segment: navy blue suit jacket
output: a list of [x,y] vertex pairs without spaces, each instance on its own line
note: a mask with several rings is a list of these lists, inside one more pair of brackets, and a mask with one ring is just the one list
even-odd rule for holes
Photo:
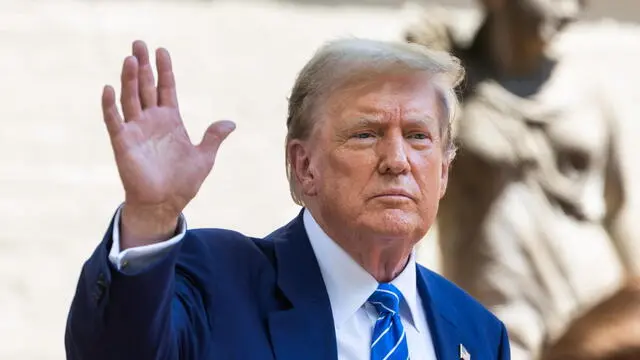
[[[112,224],[101,243],[83,267],[68,317],[65,338],[67,360],[147,360],[156,359],[223,360],[228,359],[337,360],[337,348],[331,307],[322,276],[300,216],[263,239],[251,238],[234,231],[215,229],[189,230],[185,237],[165,258],[136,274],[125,274],[115,269],[107,259],[112,237]],[[477,302],[453,284],[422,266],[418,266],[417,286],[423,301],[438,360],[459,360],[459,347],[462,343],[474,360],[510,359],[507,334],[503,324]]]

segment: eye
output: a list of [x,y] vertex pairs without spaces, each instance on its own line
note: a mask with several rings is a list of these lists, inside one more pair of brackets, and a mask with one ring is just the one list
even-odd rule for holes
[[361,132],[363,133],[358,133],[352,136],[352,138],[361,139],[366,139],[373,138],[375,135],[369,132]]
[[409,137],[414,139],[421,140],[425,140],[429,139],[429,136],[427,134],[423,133],[412,133],[414,134],[410,134]]

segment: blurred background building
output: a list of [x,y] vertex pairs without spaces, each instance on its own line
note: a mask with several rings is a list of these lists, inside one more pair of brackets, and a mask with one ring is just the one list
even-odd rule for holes
[[[332,38],[351,35],[400,40],[403,28],[418,14],[415,6],[436,3],[432,1],[412,2],[396,0],[303,0],[170,1],[96,0],[74,1],[0,0],[0,239],[0,360],[64,360],[63,336],[67,312],[82,264],[101,238],[123,195],[101,116],[100,95],[104,83],[118,84],[121,62],[134,39],[145,39],[151,47],[164,46],[172,52],[183,116],[195,142],[210,122],[222,118],[235,120],[239,127],[223,146],[214,171],[186,212],[190,227],[216,226],[233,228],[260,237],[292,217],[300,210],[290,201],[284,168],[284,146],[286,99],[296,73],[321,43]],[[567,47],[592,50],[593,61],[605,61],[609,57],[618,59],[606,89],[618,94],[628,179],[640,179],[640,165],[632,160],[640,150],[639,91],[636,82],[640,80],[640,3],[636,0],[589,1],[584,25],[566,36]],[[444,0],[437,3],[454,8],[472,26],[475,12],[472,0]],[[438,271],[437,249],[432,241],[424,244],[422,262]],[[630,206],[638,213],[640,192],[633,188]]]

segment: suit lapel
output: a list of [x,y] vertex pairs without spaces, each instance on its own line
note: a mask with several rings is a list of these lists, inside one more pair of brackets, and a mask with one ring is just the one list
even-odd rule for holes
[[267,237],[274,242],[277,270],[277,285],[291,305],[288,309],[273,312],[269,314],[268,325],[276,359],[281,360],[297,360],[302,358],[310,360],[337,360],[337,347],[331,307],[325,285],[314,253],[304,228],[301,211],[298,217],[290,223]]
[[418,265],[417,274],[418,290],[422,299],[437,357],[438,360],[460,360],[460,344],[463,344],[463,339],[455,321],[457,311],[441,294],[438,290],[434,281],[430,281],[433,275],[426,269]]
[[[301,211],[298,217],[284,227],[269,235],[267,239],[274,242],[277,271],[277,285],[291,305],[288,309],[271,312],[268,317],[268,325],[275,357],[279,360],[297,360],[304,356],[305,360],[337,360],[337,347],[332,312],[326,288],[314,253],[304,228]],[[457,311],[437,287],[437,282],[433,280],[436,275],[418,264],[417,269],[417,280],[418,290],[422,299],[436,353],[438,360],[460,360],[460,345],[464,344],[461,331],[456,324]]]

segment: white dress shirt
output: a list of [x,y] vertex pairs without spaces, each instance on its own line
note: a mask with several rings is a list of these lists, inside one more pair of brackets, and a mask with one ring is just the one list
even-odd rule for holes
[[[338,360],[361,360],[370,358],[370,345],[374,326],[378,316],[374,307],[366,302],[378,286],[378,282],[346,253],[341,247],[328,237],[313,218],[309,211],[305,209],[303,219],[305,229],[318,262],[331,304],[337,342]],[[400,315],[406,335],[411,360],[437,360],[421,298],[417,290],[415,253],[412,253],[409,262],[405,268],[391,283],[402,292],[404,299],[400,305]],[[109,256],[110,261],[121,271],[127,272],[140,270],[161,258],[176,244],[182,239],[186,231],[184,218],[180,218],[178,234],[167,241],[150,245],[127,249],[120,253],[119,232],[120,209],[119,208],[114,221],[113,243]]]

